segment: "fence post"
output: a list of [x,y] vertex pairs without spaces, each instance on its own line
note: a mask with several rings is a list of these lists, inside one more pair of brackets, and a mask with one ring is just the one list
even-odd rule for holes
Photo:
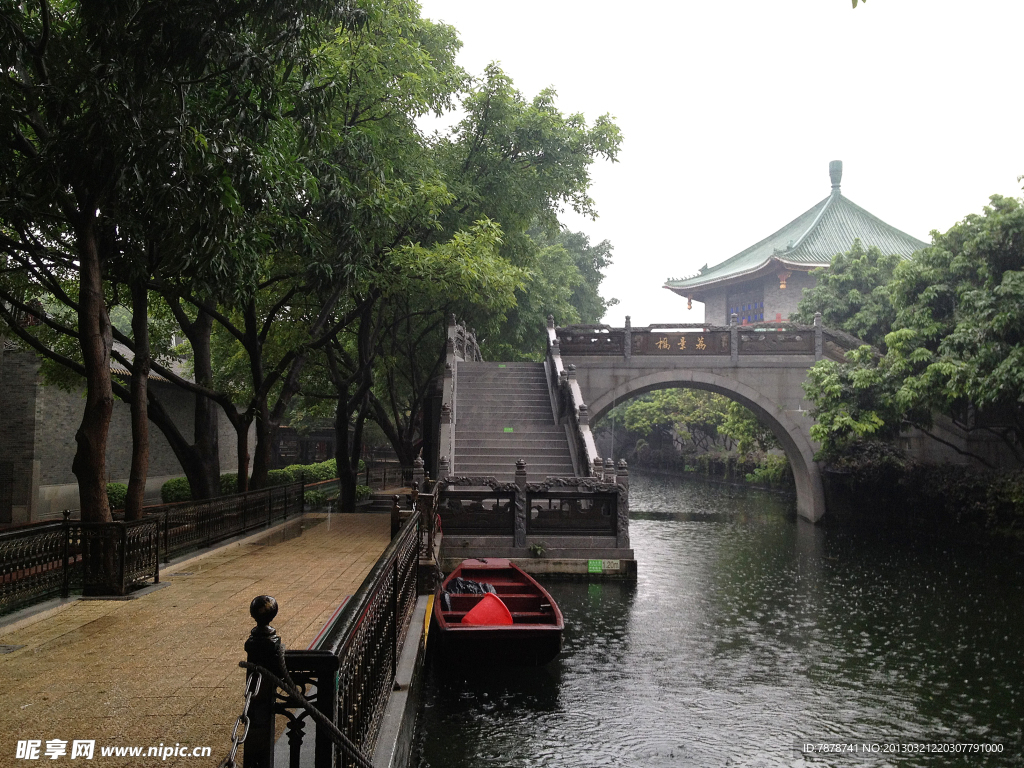
[[738,362],[739,342],[739,331],[737,323],[738,317],[736,313],[731,313],[730,318],[730,356],[732,362]]
[[164,551],[165,563],[170,563],[169,530],[169,512],[162,512],[164,535]]
[[397,494],[392,497],[391,522],[391,538],[394,538],[401,526],[399,501],[399,497]]
[[631,357],[631,318],[628,314],[625,318],[624,337],[624,356],[628,361]]
[[424,477],[424,461],[421,456],[417,455],[414,459],[413,464],[413,471],[412,478],[414,491],[422,488]]
[[823,337],[822,316],[820,312],[816,312],[813,319],[814,333],[814,353],[816,361],[821,361],[823,354]]
[[70,551],[70,517],[71,511],[68,509],[62,510],[63,522],[62,561],[63,567],[61,597],[66,599],[69,595],[70,585],[70,566],[69,561]]
[[622,489],[619,495],[617,507],[616,536],[616,547],[628,549],[630,545],[629,532],[629,475],[627,462],[624,458],[618,462],[616,484]]
[[526,508],[526,489],[527,475],[526,462],[523,458],[516,461],[515,477],[516,491],[514,510],[514,548],[526,548],[526,520],[528,512]]
[[[264,678],[261,683],[259,693],[252,698],[249,711],[249,724],[246,730],[243,757],[243,768],[274,768],[275,722],[274,707],[277,687],[271,680]],[[262,595],[251,600],[249,612],[256,623],[244,645],[248,662],[262,666],[276,674],[281,675],[280,665],[281,640],[270,623],[278,613],[278,603],[272,596]],[[248,671],[246,681],[254,672]]]
[[154,532],[153,539],[155,550],[155,555],[154,560],[155,564],[154,579],[154,584],[159,584],[160,570],[160,534],[159,521],[154,519]]
[[116,550],[116,555],[119,559],[118,566],[118,595],[122,596],[126,594],[126,570],[127,548],[127,524],[122,522],[114,524],[119,526],[120,535],[118,539],[118,546]]

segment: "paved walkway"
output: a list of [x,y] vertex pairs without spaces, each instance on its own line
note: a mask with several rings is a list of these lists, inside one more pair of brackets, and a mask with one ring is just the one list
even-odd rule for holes
[[[243,644],[253,623],[247,612],[253,596],[268,593],[277,599],[281,610],[273,623],[288,648],[306,648],[346,595],[353,594],[389,542],[391,520],[387,514],[332,515],[329,523],[306,517],[303,535],[278,543],[238,543],[166,568],[160,577],[170,585],[131,601],[81,600],[0,630],[0,645],[23,645],[21,649],[0,656],[0,768],[35,765],[216,766],[228,752],[230,732],[243,703],[244,673],[236,664],[244,658]],[[212,746],[210,758],[102,757],[102,746],[159,746]],[[18,740],[41,740],[40,761],[16,759]],[[72,741],[95,740],[94,761],[71,760]],[[46,741],[56,739],[67,741],[67,754],[47,760]]]

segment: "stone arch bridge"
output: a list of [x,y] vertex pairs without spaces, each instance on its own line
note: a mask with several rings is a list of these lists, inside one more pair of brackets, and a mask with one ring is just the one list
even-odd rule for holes
[[701,389],[727,396],[753,411],[777,437],[791,464],[796,484],[798,514],[816,523],[826,511],[820,469],[813,457],[818,447],[809,434],[813,424],[803,387],[809,367],[824,357],[841,360],[845,352],[861,343],[852,337],[823,327],[819,315],[812,326],[785,324],[733,325],[722,327],[671,324],[636,327],[615,328],[607,326],[556,327],[549,317],[548,366],[550,376],[560,378],[558,385],[576,400],[577,453],[596,453],[588,421],[601,417],[617,404],[648,391],[672,387]]

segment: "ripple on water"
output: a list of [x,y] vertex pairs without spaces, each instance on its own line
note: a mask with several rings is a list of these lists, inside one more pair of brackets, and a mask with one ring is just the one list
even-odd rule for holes
[[[631,538],[640,566],[636,585],[554,581],[547,584],[566,616],[565,648],[560,659],[541,670],[491,671],[475,678],[451,677],[434,668],[429,674],[420,739],[419,768],[475,768],[479,766],[803,766],[792,745],[806,740],[969,739],[1003,742],[1006,753],[966,765],[1024,765],[1024,653],[1022,649],[1024,585],[1018,562],[943,542],[817,529],[795,521],[790,501],[771,494],[633,476]],[[857,768],[940,764],[911,756],[895,762],[869,757],[856,760]],[[852,765],[841,760],[812,765]]]

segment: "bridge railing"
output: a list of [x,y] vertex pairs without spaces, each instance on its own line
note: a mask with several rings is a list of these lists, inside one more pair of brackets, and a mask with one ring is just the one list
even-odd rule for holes
[[439,435],[436,466],[440,469],[449,465],[454,454],[455,436],[457,412],[458,362],[482,362],[483,360],[474,330],[457,321],[456,317],[453,313],[449,318],[446,346],[446,358],[442,388]]
[[603,325],[576,325],[549,329],[549,337],[557,339],[559,354],[573,356],[653,356],[674,357],[729,356],[734,362],[739,356],[758,355],[807,355],[819,360],[823,357],[842,360],[846,352],[859,346],[862,342],[840,331],[824,328],[819,312],[811,326],[788,322],[762,322],[746,325],[736,324],[736,314],[729,326],[682,324],[656,324],[643,327],[631,327],[628,316],[625,328],[619,328]]

